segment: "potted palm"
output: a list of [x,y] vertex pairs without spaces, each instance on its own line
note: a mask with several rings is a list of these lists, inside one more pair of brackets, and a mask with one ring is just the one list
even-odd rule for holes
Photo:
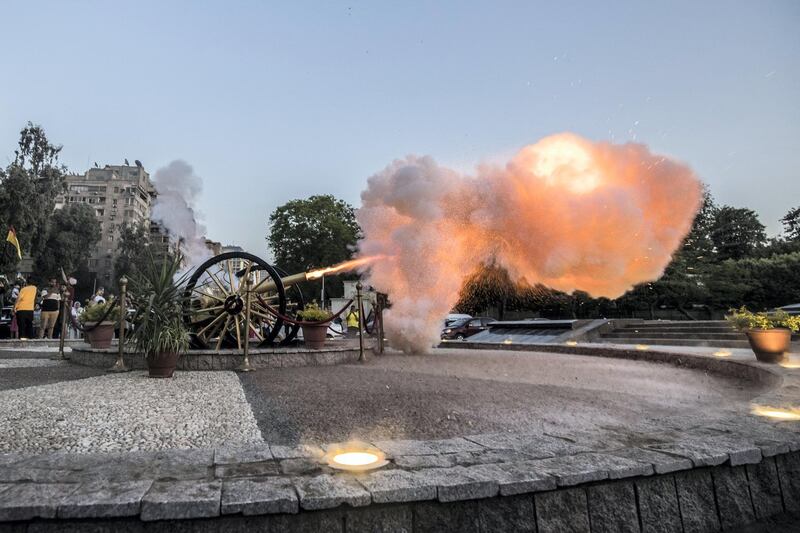
[[107,302],[97,303],[89,306],[79,315],[78,319],[85,332],[85,337],[92,348],[103,349],[110,348],[116,325],[116,317],[117,313],[113,310],[114,304],[113,299]]
[[327,331],[329,323],[332,318],[332,313],[319,307],[316,302],[311,302],[305,306],[303,310],[298,312],[298,316],[303,322],[301,324],[304,342],[306,346],[312,349],[318,349],[323,348],[327,337]]
[[179,276],[181,256],[172,256],[156,259],[151,254],[149,260],[137,275],[132,278],[130,284],[130,292],[136,311],[133,320],[134,329],[129,339],[134,346],[136,351],[145,357],[148,367],[150,377],[167,378],[172,377],[180,356],[189,348],[189,335],[182,316],[182,298],[186,276]]
[[773,363],[781,361],[790,347],[792,332],[800,331],[800,316],[792,316],[781,310],[771,313],[762,312],[758,313],[749,312],[744,306],[737,310],[731,310],[729,315],[725,317],[737,329],[746,333],[752,349],[759,361]]

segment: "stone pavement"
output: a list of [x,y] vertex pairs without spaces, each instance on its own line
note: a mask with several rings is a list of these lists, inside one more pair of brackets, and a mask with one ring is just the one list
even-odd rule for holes
[[[707,420],[679,433],[667,428],[634,446],[584,433],[485,433],[444,439],[376,441],[372,443],[386,453],[391,463],[380,471],[358,475],[336,472],[319,461],[325,447],[273,445],[134,453],[88,454],[0,455],[0,527],[32,531],[67,528],[103,530],[168,530],[180,525],[212,531],[267,528],[277,531],[713,531],[800,512],[800,423],[743,415],[738,419]],[[797,405],[800,382],[797,370],[760,364],[743,358],[649,352],[648,357],[665,360],[678,356],[680,364],[767,381],[774,385],[753,402],[776,407]]]

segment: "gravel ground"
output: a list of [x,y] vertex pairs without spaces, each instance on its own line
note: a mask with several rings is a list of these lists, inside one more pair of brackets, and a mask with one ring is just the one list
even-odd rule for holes
[[[0,359],[0,391],[72,381],[107,374],[102,370],[74,365],[61,361],[52,361],[48,359]],[[6,404],[0,403],[0,411],[4,410]],[[4,429],[0,427],[0,434]]]
[[[194,448],[262,442],[260,433],[236,375],[232,372],[217,371],[213,372],[176,372],[174,379],[150,379],[145,372],[105,375],[80,380],[0,392],[0,452],[30,452],[61,451],[78,453],[112,451],[156,450],[170,448]],[[33,369],[39,372],[64,369],[60,367]]]
[[267,369],[239,376],[265,439],[271,443],[330,442],[348,439],[448,438],[459,435],[508,431],[531,432],[542,431],[565,434],[588,433],[603,439],[604,435],[633,444],[645,433],[692,427],[750,411],[748,400],[764,390],[744,382],[662,364],[637,361],[560,354],[481,351],[477,352],[446,350],[431,356],[383,356],[363,365],[275,369]]

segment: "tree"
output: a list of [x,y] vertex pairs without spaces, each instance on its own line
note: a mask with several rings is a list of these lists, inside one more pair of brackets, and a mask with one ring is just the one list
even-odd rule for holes
[[781,221],[784,227],[784,231],[785,239],[791,241],[800,241],[800,206],[797,207],[792,209],[781,219]]
[[504,312],[510,300],[514,298],[517,292],[517,288],[510,278],[506,270],[496,265],[483,265],[465,279],[459,294],[459,299],[454,308],[457,312],[474,315],[487,314],[490,309],[498,308],[498,319],[503,319]]
[[43,278],[60,277],[61,267],[67,273],[72,273],[86,266],[88,260],[94,247],[100,239],[101,233],[101,227],[95,216],[94,209],[87,204],[69,204],[65,207],[54,212],[49,226],[44,250],[36,259],[35,266],[37,274]]
[[137,276],[142,272],[148,263],[148,253],[150,245],[150,239],[149,226],[142,224],[124,224],[120,229],[119,237],[116,249],[117,255],[114,261],[114,269],[115,277],[119,278],[123,275],[131,279]]
[[[270,216],[267,240],[272,251],[277,266],[290,273],[302,272],[338,263],[350,259],[361,233],[360,229],[356,221],[354,208],[345,202],[330,195],[318,195],[302,200],[293,200],[275,209]],[[330,285],[326,280],[326,289],[340,289],[342,282],[331,280]]]
[[[20,138],[13,162],[5,169],[0,171],[0,229],[4,236],[9,226],[13,226],[16,230],[25,254],[29,254],[36,262],[44,249],[48,234],[49,223],[54,207],[55,197],[63,191],[63,177],[67,169],[58,163],[58,157],[62,147],[50,144],[42,127],[29,122],[20,133]],[[18,259],[3,253],[0,257],[0,271],[14,270]]]
[[744,208],[736,208],[729,206],[723,206],[715,211],[710,236],[715,248],[718,260],[723,261],[727,259],[741,259],[752,255],[757,250],[765,244],[766,240],[765,226],[759,221],[758,216],[754,211]]

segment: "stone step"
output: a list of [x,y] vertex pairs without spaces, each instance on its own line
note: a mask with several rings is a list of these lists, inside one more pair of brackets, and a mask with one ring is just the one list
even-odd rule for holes
[[617,330],[610,333],[603,334],[602,337],[611,338],[639,338],[680,339],[697,339],[701,340],[705,339],[728,340],[746,340],[745,334],[739,332],[731,331],[720,333],[697,332],[685,333],[679,332],[637,331]]
[[642,333],[663,333],[686,334],[727,333],[739,333],[734,329],[729,327],[725,328],[689,328],[671,327],[657,328],[647,327],[637,328],[632,327],[628,328],[623,328],[615,329],[614,332],[629,333],[637,332]]
[[725,348],[750,348],[749,342],[745,339],[739,340],[732,340],[728,339],[722,340],[706,339],[708,340],[696,339],[667,339],[647,337],[619,337],[615,338],[601,338],[601,342],[605,342],[615,344],[632,344],[655,345],[682,346],[709,346]]

